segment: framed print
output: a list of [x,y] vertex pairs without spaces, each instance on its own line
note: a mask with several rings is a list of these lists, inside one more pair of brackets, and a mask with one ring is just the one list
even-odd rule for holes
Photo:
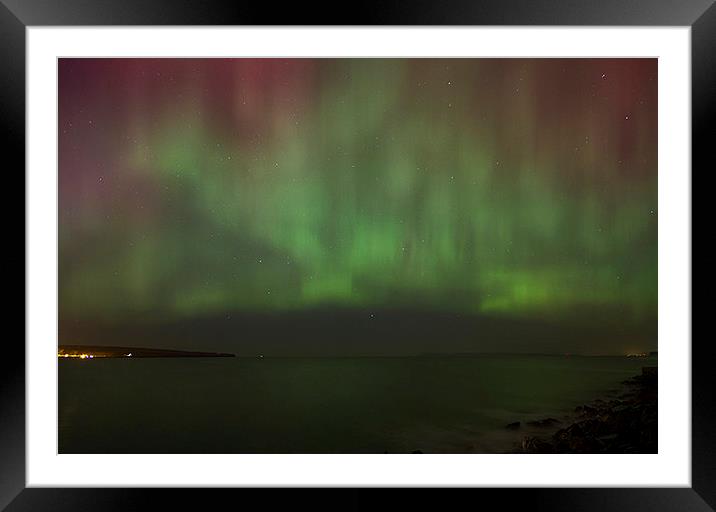
[[370,487],[468,487],[495,494],[513,507],[541,501],[547,509],[711,509],[714,505],[713,391],[708,344],[691,337],[691,167],[704,165],[712,109],[715,8],[708,2],[577,5],[569,3],[382,6],[348,20],[327,20],[254,6],[244,14],[221,2],[204,12],[198,3],[136,5],[105,3],[6,3],[3,7],[3,109],[9,150],[26,172],[26,344],[8,342],[3,375],[2,504],[9,510],[157,507],[179,495],[180,507],[200,507],[217,489],[186,491],[165,488],[352,487],[351,503],[372,500]]

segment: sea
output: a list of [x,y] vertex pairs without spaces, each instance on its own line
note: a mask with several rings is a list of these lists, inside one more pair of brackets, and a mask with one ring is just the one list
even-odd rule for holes
[[[59,359],[58,364],[58,453],[507,453],[515,450],[523,436],[546,432],[526,422],[551,417],[567,424],[576,407],[599,398],[608,399],[622,394],[625,380],[641,373],[642,366],[657,366],[656,356],[638,358],[526,355],[432,356],[416,357],[288,358],[263,357],[207,358],[177,358]],[[520,428],[506,429],[506,425],[520,421]]]

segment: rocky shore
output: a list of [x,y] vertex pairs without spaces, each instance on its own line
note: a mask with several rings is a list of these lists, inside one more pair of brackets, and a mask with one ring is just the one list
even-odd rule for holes
[[[656,367],[643,367],[642,374],[623,382],[627,390],[615,400],[596,400],[588,404],[577,406],[573,414],[563,422],[551,417],[531,422],[530,427],[542,427],[546,430],[551,428],[552,432],[544,435],[534,435],[524,436],[520,444],[514,450],[519,453],[657,453],[657,374]],[[515,430],[520,428],[519,422],[506,425],[508,430]],[[554,427],[568,423],[566,427],[553,431]]]

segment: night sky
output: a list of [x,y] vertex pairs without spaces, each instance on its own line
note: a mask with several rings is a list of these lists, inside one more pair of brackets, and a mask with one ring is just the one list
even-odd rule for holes
[[113,344],[231,351],[238,354],[311,355],[410,354],[426,352],[497,352],[620,353],[656,349],[657,259],[657,59],[59,59],[59,277],[60,343]]

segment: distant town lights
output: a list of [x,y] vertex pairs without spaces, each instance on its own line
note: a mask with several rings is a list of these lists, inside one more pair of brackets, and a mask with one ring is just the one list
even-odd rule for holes
[[[58,358],[78,358],[83,360],[88,359],[94,359],[95,357],[100,358],[105,358],[109,357],[105,354],[78,353],[70,353],[58,352]],[[129,357],[133,355],[130,353],[125,355]]]

